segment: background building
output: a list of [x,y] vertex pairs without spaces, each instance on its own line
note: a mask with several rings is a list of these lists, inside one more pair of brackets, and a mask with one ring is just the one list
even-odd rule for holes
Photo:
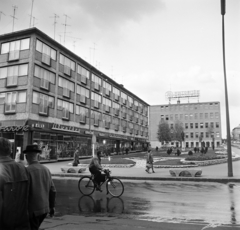
[[107,154],[113,152],[120,152],[127,148],[134,150],[141,150],[147,146],[148,138],[148,104],[116,82],[48,36],[36,28],[29,29],[2,35],[0,37],[0,135],[11,140],[13,144],[13,157],[17,147],[21,151],[27,144],[36,143],[42,148],[41,159],[57,159],[72,156],[75,148],[80,145],[82,155],[91,155],[92,137],[96,135],[97,146]]
[[232,131],[233,140],[238,141],[240,141],[240,124],[239,126],[234,128]]
[[[220,106],[220,102],[209,102],[201,103],[197,102],[199,103],[171,104],[150,106],[149,115],[149,140],[153,148],[157,147],[161,147],[163,143],[159,143],[157,136],[158,126],[161,120],[163,121],[167,121],[170,127],[170,128],[174,128],[175,121],[179,121],[181,123],[184,130],[185,138],[185,146],[191,148],[195,147],[199,147],[199,137],[202,136],[202,141],[205,146],[212,146],[214,141],[215,146],[219,146],[221,143],[221,125]],[[180,146],[180,143],[177,141],[172,141],[171,145]]]

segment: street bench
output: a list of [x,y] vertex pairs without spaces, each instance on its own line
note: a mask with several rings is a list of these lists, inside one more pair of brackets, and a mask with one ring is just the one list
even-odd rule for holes
[[64,173],[81,173],[85,171],[86,171],[86,167],[76,166],[63,166],[65,167],[61,167],[61,171]]
[[179,177],[196,177],[201,176],[202,172],[202,169],[198,169],[186,168],[173,168],[169,170],[169,171],[172,176]]

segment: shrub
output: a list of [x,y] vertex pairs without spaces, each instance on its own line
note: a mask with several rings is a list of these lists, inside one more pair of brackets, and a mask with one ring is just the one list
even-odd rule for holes
[[209,156],[203,155],[205,156],[196,156],[186,157],[185,160],[188,161],[202,161],[209,160],[222,159],[227,157],[221,156]]
[[193,155],[193,152],[190,150],[188,153],[189,156]]

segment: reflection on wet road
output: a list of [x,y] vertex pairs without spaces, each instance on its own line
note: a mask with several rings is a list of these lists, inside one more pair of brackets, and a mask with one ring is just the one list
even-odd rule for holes
[[92,196],[84,196],[79,193],[76,179],[69,180],[55,179],[54,181],[58,192],[56,210],[58,216],[67,214],[76,215],[84,215],[121,216],[122,218],[141,219],[141,220],[175,222],[185,222],[208,223],[214,226],[224,224],[231,224],[240,226],[240,184],[201,183],[185,182],[135,181],[124,181],[125,190],[123,195],[119,198],[113,198],[109,195],[106,195],[106,191],[104,187],[102,193],[98,192],[94,192]]

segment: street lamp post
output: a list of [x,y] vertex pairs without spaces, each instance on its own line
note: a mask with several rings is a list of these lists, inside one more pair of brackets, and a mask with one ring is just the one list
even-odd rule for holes
[[222,35],[223,53],[223,62],[224,76],[225,90],[225,94],[226,112],[226,118],[227,136],[227,142],[228,160],[228,175],[229,177],[233,177],[232,161],[231,144],[230,125],[229,118],[229,114],[228,97],[227,84],[226,73],[225,54],[225,45],[224,26],[224,16],[226,12],[226,2],[225,0],[221,0],[221,6],[222,24]]

